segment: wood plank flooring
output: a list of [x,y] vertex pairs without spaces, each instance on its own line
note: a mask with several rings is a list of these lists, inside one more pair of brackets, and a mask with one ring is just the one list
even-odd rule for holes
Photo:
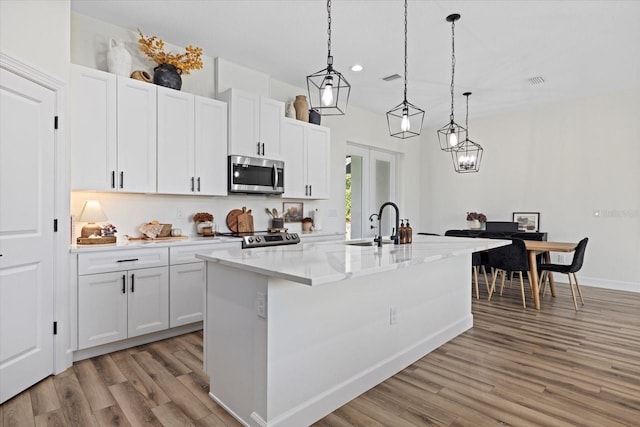
[[[558,297],[544,296],[541,312],[534,310],[529,297],[527,310],[522,308],[518,286],[514,285],[501,296],[495,295],[489,303],[485,294],[473,302],[474,324],[473,328],[317,422],[314,427],[369,426],[401,427],[433,425],[448,426],[640,426],[640,294],[583,287],[586,303],[579,312],[575,312],[567,285],[558,284]],[[202,370],[202,332],[196,332],[178,337],[78,362],[62,374],[46,379],[0,406],[0,427],[26,426],[239,426],[237,422],[208,397],[208,378]]]

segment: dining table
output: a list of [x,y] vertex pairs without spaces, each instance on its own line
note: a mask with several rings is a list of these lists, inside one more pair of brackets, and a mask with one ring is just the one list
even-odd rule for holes
[[[574,252],[578,243],[563,242],[524,240],[528,255],[530,271],[530,278],[534,304],[535,309],[540,310],[539,277],[536,257],[540,254],[544,254],[545,262],[550,263],[551,261],[550,252]],[[552,296],[555,297],[555,285],[552,272],[549,272],[549,283]]]

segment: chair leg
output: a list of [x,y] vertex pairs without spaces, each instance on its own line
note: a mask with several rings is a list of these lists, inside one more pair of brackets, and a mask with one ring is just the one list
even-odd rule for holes
[[547,274],[547,270],[543,271],[542,272],[539,277],[539,289],[540,297],[543,298],[546,290],[546,281],[545,281]]
[[475,289],[476,297],[476,299],[479,299],[479,295],[478,278],[478,266],[472,266],[473,277]]
[[573,275],[577,290],[581,300],[582,305],[584,305],[584,301],[578,281],[577,277],[575,273],[572,273]]
[[519,274],[521,293],[522,297],[523,307],[526,308],[525,295],[524,283],[523,278],[522,272],[520,270]]
[[499,270],[493,270],[493,276],[491,285],[488,297],[488,301],[490,301],[493,293],[495,289],[495,285],[497,277],[498,271]]
[[574,306],[576,311],[578,311],[578,310],[575,293],[573,286],[571,275],[569,272],[567,275],[568,276],[569,284],[573,300]]
[[487,275],[487,273],[486,269],[484,265],[482,265],[482,271],[484,276],[486,288],[487,288],[487,292],[489,292],[490,286]]
[[500,294],[502,297],[503,293],[504,283],[505,283],[507,272],[503,270],[500,270],[501,274],[501,281]]

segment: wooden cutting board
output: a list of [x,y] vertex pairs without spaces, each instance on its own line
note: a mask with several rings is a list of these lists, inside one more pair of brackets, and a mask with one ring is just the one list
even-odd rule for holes
[[226,222],[228,229],[232,232],[238,232],[238,216],[244,213],[243,212],[243,211],[239,209],[233,209],[228,213],[226,218]]

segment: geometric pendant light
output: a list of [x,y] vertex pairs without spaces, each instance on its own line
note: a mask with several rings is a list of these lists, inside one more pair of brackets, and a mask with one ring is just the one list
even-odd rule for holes
[[391,110],[387,112],[387,118],[390,135],[397,138],[404,139],[420,135],[425,114],[424,110],[419,108],[407,101],[407,9],[407,0],[405,0],[404,5],[404,98],[402,102]]
[[469,139],[468,114],[468,107],[470,92],[466,92],[463,94],[466,98],[466,126],[467,126],[465,139],[451,150],[451,153],[454,165],[454,169],[459,173],[473,173],[478,172],[482,158],[483,153],[483,149],[478,143],[474,142]]
[[446,17],[446,22],[451,22],[452,28],[452,55],[451,78],[451,83],[450,87],[451,95],[451,106],[449,122],[437,131],[440,146],[441,150],[449,152],[462,141],[465,136],[466,129],[454,122],[454,87],[455,65],[455,22],[460,19],[460,14],[452,14]]
[[311,75],[307,76],[307,83],[309,96],[310,108],[317,110],[321,116],[340,115],[345,115],[351,87],[351,86],[341,73],[340,73],[333,68],[333,57],[331,54],[331,0],[327,0],[328,24],[328,46],[327,67]]

